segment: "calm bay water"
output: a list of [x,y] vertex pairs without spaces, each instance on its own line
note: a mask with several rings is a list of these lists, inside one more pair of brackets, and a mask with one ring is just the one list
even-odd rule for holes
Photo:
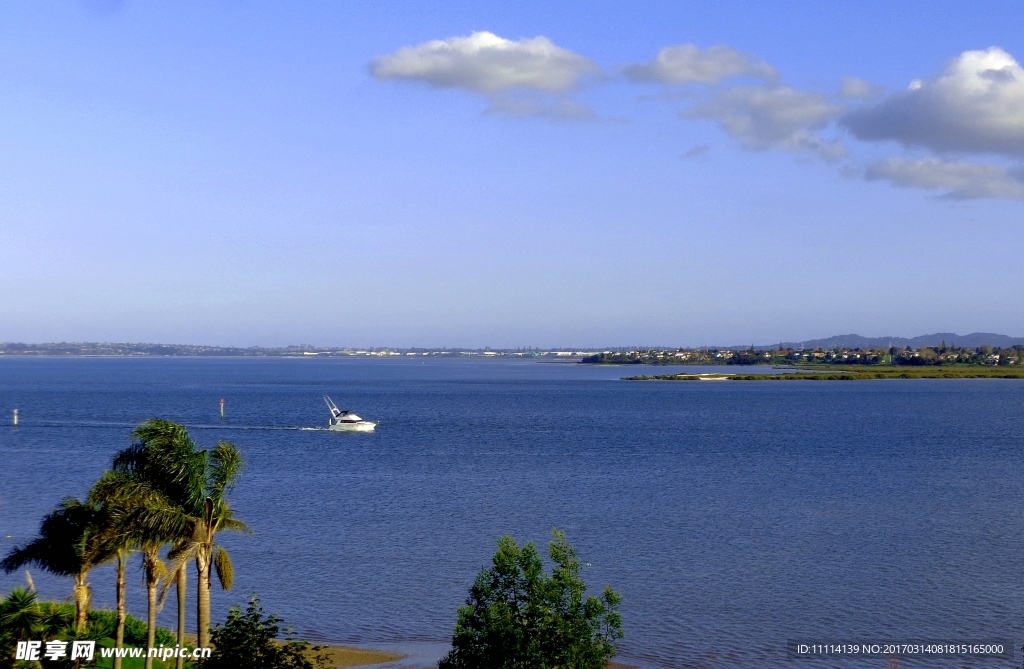
[[[214,593],[214,620],[258,590],[265,607],[315,639],[366,644],[422,642],[432,651],[449,638],[456,609],[502,533],[547,545],[551,527],[563,528],[587,565],[583,575],[595,591],[608,583],[623,593],[624,657],[645,667],[784,666],[788,638],[1012,638],[1024,642],[1024,594],[1020,566],[1024,550],[1024,382],[1007,380],[930,380],[834,382],[619,382],[637,369],[482,360],[0,359],[0,411],[20,410],[22,425],[0,427],[0,549],[33,537],[43,514],[66,495],[83,496],[139,421],[158,416],[185,423],[202,446],[227,438],[242,448],[248,466],[233,496],[236,513],[253,527],[255,536],[221,535],[237,567],[235,590]],[[292,429],[326,425],[322,394],[381,424],[373,435]],[[96,605],[113,604],[111,568],[101,568],[93,578]],[[71,583],[32,572],[43,595],[63,599]],[[145,613],[141,573],[133,566],[129,609]],[[801,660],[798,666],[884,666],[878,659],[823,663]],[[25,581],[16,574],[0,577],[0,592]],[[161,615],[162,624],[173,625],[173,603]],[[1010,667],[1014,662],[987,660],[976,666]],[[228,416],[220,421],[217,400],[224,397]],[[960,660],[926,666],[965,666]]]

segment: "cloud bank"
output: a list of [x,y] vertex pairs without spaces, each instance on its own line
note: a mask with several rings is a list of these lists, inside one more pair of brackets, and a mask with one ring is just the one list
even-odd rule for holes
[[737,86],[716,91],[710,99],[680,112],[681,117],[691,119],[714,119],[725,133],[736,139],[747,149],[758,151],[779,147],[794,151],[809,151],[829,160],[840,158],[846,153],[841,142],[830,142],[817,135],[815,131],[824,128],[844,110],[823,95],[797,90],[786,86],[775,85],[762,87]]
[[[825,96],[795,89],[778,83],[779,73],[770,64],[754,55],[743,53],[726,44],[701,49],[692,43],[662,48],[653,60],[646,63],[626,65],[622,71],[626,78],[634,82],[659,83],[666,85],[702,84],[710,88],[710,93],[705,100],[679,112],[680,118],[715,120],[722,130],[748,150],[761,151],[774,148],[813,153],[827,160],[835,160],[846,154],[842,142],[825,140],[817,133],[845,111]],[[759,86],[722,84],[727,79],[741,76],[763,79],[764,83]]]
[[626,65],[622,72],[628,79],[638,82],[654,82],[666,84],[682,84],[691,83],[714,84],[730,77],[745,75],[770,80],[778,79],[778,74],[772,66],[750,54],[744,54],[726,45],[712,46],[702,50],[692,43],[662,48],[654,59],[646,63]]
[[931,189],[942,189],[947,191],[942,197],[949,199],[1007,198],[1024,200],[1024,176],[1019,169],[1015,172],[999,165],[948,161],[932,157],[915,160],[901,158],[891,158],[872,165],[866,172],[867,180],[886,180],[898,186]]
[[[900,187],[942,190],[948,199],[1004,198],[1024,199],[1024,168],[963,160],[964,156],[997,155],[1014,160],[1024,159],[1024,70],[1010,54],[998,47],[963,52],[951,61],[939,77],[911,82],[907,89],[884,96],[884,88],[854,77],[844,77],[834,96],[783,85],[775,68],[760,58],[723,44],[701,49],[692,43],[661,48],[650,62],[626,64],[621,71],[626,80],[638,83],[702,86],[695,103],[677,113],[685,120],[712,120],[747,151],[777,149],[809,153],[831,162],[847,156],[843,141],[824,137],[830,129],[844,130],[863,142],[892,142],[936,154],[921,158],[893,157],[871,164],[863,174],[867,180],[883,180]],[[457,88],[481,94],[490,101],[486,113],[564,121],[594,119],[594,110],[571,99],[570,94],[589,79],[598,79],[603,72],[592,60],[558,46],[544,36],[512,40],[483,31],[403,48],[372,60],[368,67],[375,79],[423,82],[435,88]],[[695,158],[708,152],[705,146],[684,155]],[[746,76],[739,84],[729,79]],[[750,78],[762,80],[751,86]]]
[[843,77],[840,90],[840,97],[851,99],[869,99],[874,97],[882,91],[882,87],[876,86],[864,80],[854,77]]
[[909,146],[923,147],[939,152],[992,153],[1024,158],[1024,71],[1013,57],[1001,48],[993,47],[983,51],[966,51],[951,62],[942,76],[928,81],[914,80],[908,89],[891,95],[878,104],[853,111],[841,120],[857,139],[869,141],[890,140]]
[[482,30],[465,37],[454,37],[402,48],[391,54],[375,58],[369,65],[370,73],[379,80],[394,79],[423,82],[439,88],[461,88],[477,92],[488,93],[513,89],[531,89],[552,92],[563,92],[576,88],[584,77],[599,73],[600,69],[589,59],[557,46],[546,37],[540,36],[530,39],[510,40]]

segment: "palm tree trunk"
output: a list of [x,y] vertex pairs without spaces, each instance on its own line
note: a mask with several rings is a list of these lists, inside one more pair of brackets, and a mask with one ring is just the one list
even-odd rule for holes
[[[186,601],[187,577],[187,562],[183,562],[177,572],[177,581],[176,585],[178,612],[177,643],[179,647],[185,647],[185,635]],[[183,669],[184,665],[184,658],[180,656],[176,658],[176,669]]]
[[90,602],[89,587],[87,580],[88,570],[81,570],[75,579],[74,596],[76,609],[75,620],[75,630],[78,635],[82,635],[85,631]]
[[[116,602],[117,612],[117,624],[116,631],[115,648],[119,649],[123,648],[125,620],[126,615],[125,598],[125,572],[127,564],[126,556],[119,552],[117,558]],[[113,662],[113,669],[121,669],[122,663],[122,658],[116,655]]]
[[147,645],[146,656],[144,665],[145,669],[152,669],[153,659],[150,654],[150,650],[155,646],[155,637],[157,622],[157,589],[159,578],[156,561],[159,553],[155,550],[148,550],[145,555],[145,571],[147,590]]
[[210,634],[210,571],[211,563],[209,551],[205,545],[198,550],[196,560],[198,572],[197,621],[198,647],[204,648],[209,646]]

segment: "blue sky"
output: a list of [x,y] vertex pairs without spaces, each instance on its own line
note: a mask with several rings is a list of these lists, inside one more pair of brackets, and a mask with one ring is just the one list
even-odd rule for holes
[[0,19],[0,341],[147,341],[233,345],[524,346],[691,345],[807,339],[841,333],[910,336],[934,331],[1024,333],[1020,248],[1024,209],[1024,38],[1020,3],[613,3],[147,2],[83,1],[4,4]]

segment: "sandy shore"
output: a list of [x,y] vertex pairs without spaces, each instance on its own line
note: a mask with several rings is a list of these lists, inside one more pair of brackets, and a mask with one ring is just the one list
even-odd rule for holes
[[335,645],[324,645],[323,650],[329,657],[333,667],[339,668],[372,665],[395,661],[404,657],[399,654],[382,651]]
[[[332,667],[336,669],[384,664],[408,658],[409,654],[381,650],[361,648],[335,644],[325,644],[309,642],[311,646],[319,646],[328,656]],[[639,669],[635,666],[616,662],[611,662],[607,665],[607,669]],[[197,639],[194,634],[186,634],[186,643],[195,644]]]
[[[395,653],[336,645],[323,645],[324,650],[330,658],[333,667],[340,668],[372,665],[392,662],[401,659],[403,655]],[[637,669],[634,666],[613,662],[608,663],[608,669]]]

